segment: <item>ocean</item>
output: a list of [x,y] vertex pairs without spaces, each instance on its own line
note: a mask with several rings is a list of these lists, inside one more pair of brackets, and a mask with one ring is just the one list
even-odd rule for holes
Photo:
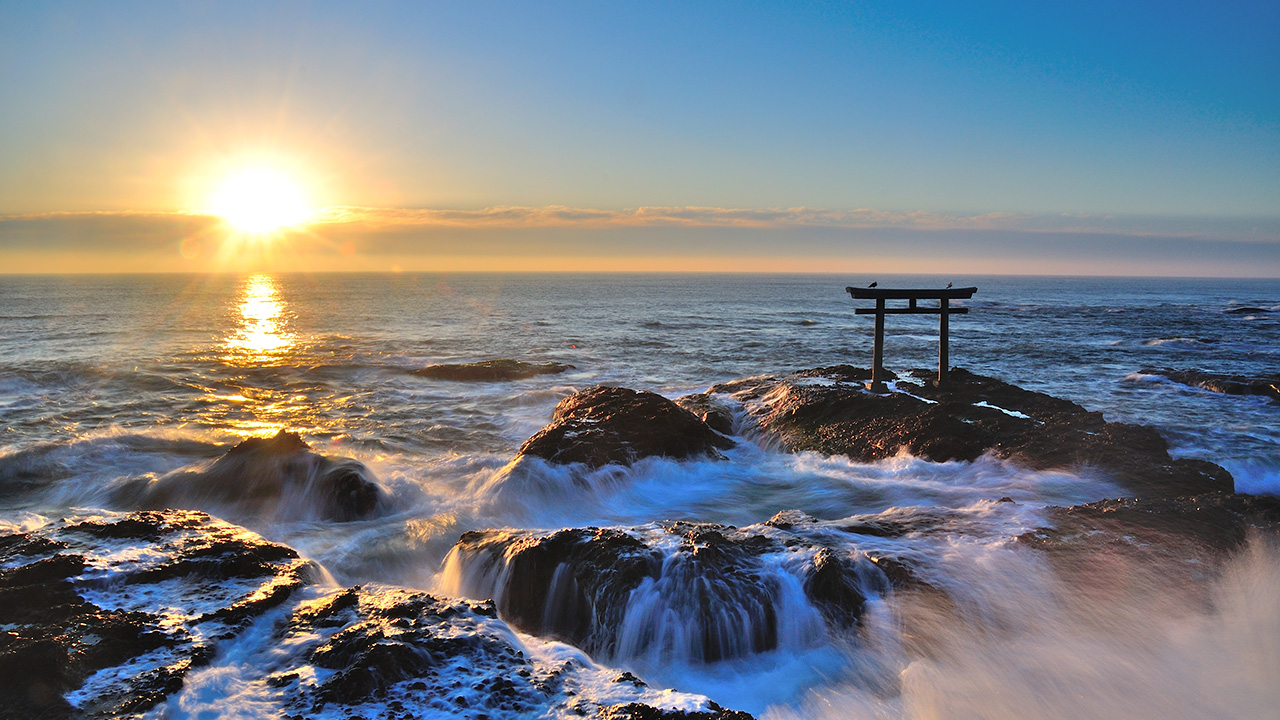
[[[371,519],[335,523],[301,506],[214,495],[184,497],[183,503],[294,549],[324,570],[304,594],[314,598],[356,584],[390,593],[406,587],[449,598],[474,593],[450,552],[463,532],[488,529],[643,528],[671,520],[753,526],[796,509],[821,520],[943,511],[956,520],[937,532],[859,539],[856,545],[914,557],[964,611],[922,641],[888,592],[848,636],[805,621],[777,649],[716,661],[689,655],[678,645],[624,644],[581,661],[762,717],[944,718],[1265,717],[1280,703],[1280,550],[1257,539],[1221,572],[1205,574],[1196,604],[1153,591],[1082,605],[1079,589],[1012,537],[1047,522],[1047,508],[1120,496],[1124,491],[1086,470],[1033,472],[999,460],[935,463],[903,455],[875,463],[779,450],[767,442],[740,441],[721,461],[652,459],[594,470],[545,466],[531,477],[514,477],[510,462],[523,442],[549,422],[557,401],[596,384],[618,385],[674,398],[734,379],[840,364],[870,366],[872,319],[857,315],[844,286],[977,286],[968,314],[951,316],[951,365],[1073,401],[1112,420],[1155,426],[1168,440],[1173,456],[1209,460],[1232,472],[1239,492],[1280,495],[1280,406],[1261,396],[1227,395],[1172,381],[1152,369],[1257,377],[1280,372],[1280,282],[1273,280],[971,276],[440,274],[0,276],[0,531],[32,530],[66,517],[112,517],[132,510],[119,488],[210,464],[241,440],[293,430],[320,454],[358,459],[371,469],[387,499],[386,511]],[[149,712],[154,717],[279,717],[286,701],[257,668],[272,634],[253,625]],[[885,365],[893,371],[937,367],[937,317],[898,315],[887,320]],[[430,365],[498,360],[570,364],[565,372],[491,381],[441,380],[418,372]],[[637,596],[631,624],[679,628],[683,619]],[[449,713],[399,700],[399,707],[365,706],[364,714],[441,718]],[[530,654],[577,651],[554,640],[518,634]],[[793,617],[808,617],[801,598]]]

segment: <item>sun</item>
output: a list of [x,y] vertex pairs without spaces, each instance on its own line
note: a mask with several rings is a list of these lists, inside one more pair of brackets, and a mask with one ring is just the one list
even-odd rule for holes
[[298,185],[285,175],[272,170],[259,168],[242,171],[225,179],[211,201],[211,209],[214,214],[219,215],[239,231],[250,234],[264,234],[274,232],[306,222],[312,214]]

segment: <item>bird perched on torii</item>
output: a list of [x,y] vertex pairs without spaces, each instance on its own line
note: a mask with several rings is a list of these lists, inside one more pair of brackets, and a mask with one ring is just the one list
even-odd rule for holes
[[878,283],[879,282],[874,281],[867,286],[869,288],[873,288],[877,287]]

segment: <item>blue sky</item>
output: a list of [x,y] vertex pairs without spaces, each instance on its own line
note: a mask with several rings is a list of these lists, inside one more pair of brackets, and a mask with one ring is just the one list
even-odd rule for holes
[[[31,237],[56,246],[68,232],[62,213],[164,213],[202,210],[211,185],[239,163],[270,163],[303,180],[316,206],[467,211],[509,207],[621,211],[645,207],[765,210],[808,207],[828,213],[869,210],[895,217],[963,218],[955,224],[932,220],[917,232],[972,231],[973,218],[1002,215],[1000,231],[1080,230],[1146,238],[1161,236],[1232,242],[1239,268],[1280,274],[1280,9],[1276,3],[613,3],[497,4],[160,3],[74,4],[8,2],[0,6],[0,217],[0,247],[36,263]],[[645,255],[647,242],[598,224],[590,228],[609,255]],[[874,224],[842,222],[852,263],[877,237]],[[341,228],[364,259],[382,251],[376,225]],[[689,256],[732,255],[719,240],[700,248],[697,231],[680,227]],[[342,243],[321,238],[293,243],[298,252],[323,253]],[[435,229],[398,226],[398,261],[413,264],[403,236]],[[166,226],[154,242],[158,258],[182,240]],[[1089,244],[1075,262],[1108,267],[1106,254]],[[785,222],[777,231],[780,253],[789,250]],[[76,216],[81,236],[95,234],[84,216]],[[826,242],[812,256],[831,259]],[[100,254],[114,248],[104,231]]]

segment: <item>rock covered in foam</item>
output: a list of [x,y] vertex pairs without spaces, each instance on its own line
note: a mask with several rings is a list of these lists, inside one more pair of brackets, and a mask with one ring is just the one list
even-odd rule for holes
[[988,452],[1034,469],[1094,467],[1141,496],[1162,496],[1233,491],[1231,474],[1210,462],[1169,457],[1167,442],[1153,427],[1106,421],[1103,416],[1071,402],[954,368],[948,385],[942,389],[927,381],[931,372],[913,371],[916,382],[897,379],[893,393],[870,393],[861,385],[870,373],[846,365],[749,379],[714,386],[708,392],[738,401],[768,435],[790,451],[815,451],[869,462],[891,457],[902,451],[933,461],[971,461]]
[[178,471],[157,479],[128,482],[117,488],[113,498],[116,503],[133,507],[156,508],[184,508],[232,512],[283,519],[321,519],[343,521],[357,520],[376,514],[385,502],[384,493],[367,467],[352,458],[334,458],[314,453],[298,434],[281,430],[272,438],[250,438],[241,442],[206,469]]
[[291,549],[265,541],[253,533],[197,512],[169,511],[55,523],[33,531],[0,536],[0,668],[0,714],[12,717],[120,717],[144,712],[182,686],[184,675],[213,657],[217,640],[233,635],[307,583],[312,567]]
[[264,679],[286,702],[286,710],[302,717],[359,717],[380,718],[465,717],[511,718],[567,716],[661,718],[699,720],[747,720],[749,715],[722,710],[703,697],[650,688],[636,677],[596,666],[583,655],[562,648],[530,647],[497,618],[493,603],[453,600],[397,588],[358,586],[300,604],[285,623],[278,625],[270,646],[291,648],[297,661],[276,669]]
[[476,382],[495,382],[529,378],[541,375],[558,374],[576,368],[572,365],[555,362],[535,363],[510,359],[498,359],[468,363],[444,364],[430,365],[412,372],[416,375],[435,379]]
[[465,533],[446,560],[444,576],[461,595],[493,598],[502,618],[523,631],[568,641],[602,657],[623,660],[709,662],[746,656],[792,645],[800,647],[824,641],[828,626],[848,627],[858,623],[868,596],[889,592],[888,578],[865,556],[840,543],[827,547],[793,524],[770,524],[741,528],[703,523],[674,522],[625,529],[579,528],[549,532],[494,530]]
[[719,450],[731,448],[734,443],[713,430],[697,416],[668,399],[654,393],[617,387],[598,386],[571,395],[557,404],[551,423],[527,440],[520,448],[517,457],[537,457],[559,464],[581,463],[591,467],[630,463],[637,459],[650,456],[660,456],[681,459],[695,457],[722,457]]

